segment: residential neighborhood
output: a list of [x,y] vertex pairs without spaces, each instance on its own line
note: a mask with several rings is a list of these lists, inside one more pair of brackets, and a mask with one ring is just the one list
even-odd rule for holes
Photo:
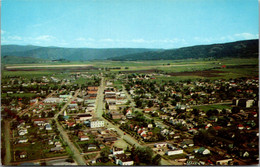
[[[8,85],[2,85],[2,92],[6,92],[5,97],[2,101],[2,118],[8,118],[8,122],[4,120],[4,126],[10,125],[10,146],[11,164],[16,165],[29,162],[42,165],[49,164],[54,160],[59,160],[59,164],[84,165],[108,164],[115,165],[233,165],[253,164],[259,161],[258,146],[259,131],[258,110],[258,78],[250,79],[245,78],[230,80],[207,80],[174,82],[170,81],[157,84],[154,80],[157,74],[122,74],[113,78],[100,75],[85,75],[79,73],[75,76],[83,76],[92,80],[89,84],[74,84],[75,75],[71,75],[71,80],[67,79],[59,80],[52,76],[30,81],[19,78],[10,80]],[[14,99],[10,92],[21,94],[32,92],[33,96]],[[55,82],[54,88],[45,86]]]

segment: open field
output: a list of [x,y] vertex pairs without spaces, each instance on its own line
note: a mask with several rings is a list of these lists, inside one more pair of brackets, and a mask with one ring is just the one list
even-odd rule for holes
[[[2,76],[19,76],[27,78],[31,78],[45,75],[46,76],[50,76],[56,73],[58,78],[63,78],[63,76],[73,72],[79,72],[98,73],[103,72],[109,69],[110,73],[119,73],[117,72],[126,73],[160,73],[169,75],[167,76],[156,76],[156,81],[167,80],[173,80],[177,81],[191,79],[189,80],[202,79],[226,79],[244,77],[257,77],[259,72],[258,67],[258,59],[254,58],[245,59],[235,58],[230,59],[224,58],[226,59],[210,60],[191,59],[185,60],[173,60],[165,61],[167,60],[145,61],[89,61],[81,62],[59,63],[42,64],[6,65],[5,66],[4,70],[2,70]],[[57,71],[62,72],[62,74],[57,74]],[[226,67],[222,68],[223,64]],[[82,82],[78,81],[80,83]]]

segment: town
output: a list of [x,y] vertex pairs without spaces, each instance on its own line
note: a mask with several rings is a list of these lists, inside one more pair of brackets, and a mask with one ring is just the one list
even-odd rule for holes
[[244,77],[229,79],[205,79],[175,81],[171,80],[155,80],[159,77],[168,77],[168,75],[153,71],[149,72],[127,73],[121,72],[113,73],[108,70],[94,72],[58,72],[47,75],[43,74],[25,77],[4,75],[2,79],[2,96],[1,100],[2,116],[2,156],[9,165],[27,165],[31,164],[38,165],[250,165],[257,164],[259,160],[259,112],[258,108],[259,94],[259,80],[255,77]]

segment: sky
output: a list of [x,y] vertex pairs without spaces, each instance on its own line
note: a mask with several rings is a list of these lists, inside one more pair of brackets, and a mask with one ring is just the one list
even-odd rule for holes
[[167,49],[204,44],[223,43],[251,39],[257,39],[259,35],[258,0],[1,0],[1,44],[35,45],[40,46],[46,46],[100,48],[162,48]]

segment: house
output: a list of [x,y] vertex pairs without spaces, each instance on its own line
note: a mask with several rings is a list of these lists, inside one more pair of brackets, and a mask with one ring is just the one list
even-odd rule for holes
[[153,124],[148,124],[148,128],[151,128],[149,129],[153,128]]
[[90,114],[80,114],[76,116],[78,117],[80,121],[83,121],[92,119],[92,115]]
[[225,160],[220,160],[216,161],[216,165],[222,165],[220,166],[227,165],[233,165],[233,159],[223,159]]
[[197,153],[201,154],[206,155],[210,154],[210,150],[207,149],[203,147],[198,148],[200,149],[194,149],[194,152]]
[[113,142],[117,140],[117,138],[115,137],[105,137],[104,140],[104,142]]
[[88,88],[87,89],[91,91],[97,91],[98,90],[98,86],[88,86]]
[[50,151],[53,152],[60,152],[64,150],[64,148],[62,147],[53,147],[53,149],[52,147]]
[[183,154],[183,150],[181,149],[175,149],[171,150],[166,151],[166,153],[165,154],[169,156],[174,155]]
[[116,155],[115,156],[115,163],[118,165],[133,165],[134,163],[134,161],[129,157],[125,154],[118,154]]
[[186,147],[190,147],[194,146],[194,144],[193,140],[189,139],[185,140],[180,144],[182,144],[188,146]]
[[130,119],[133,118],[132,111],[131,110],[127,110],[126,113],[126,118]]
[[38,125],[39,126],[45,126],[46,124],[46,119],[42,118],[38,119],[35,119],[33,120],[34,124]]
[[90,128],[93,128],[104,127],[104,121],[102,120],[96,119],[92,119],[94,120],[90,120]]
[[50,123],[46,124],[45,129],[48,130],[52,130],[52,128],[50,124],[48,124]]
[[166,147],[167,145],[167,143],[166,142],[162,142],[160,143],[156,143],[155,142],[154,147],[158,148],[162,147]]
[[89,140],[89,137],[84,135],[79,137],[80,141],[85,141]]
[[153,110],[150,108],[146,108],[145,110],[144,108],[144,113],[149,113]]
[[241,124],[237,125],[237,126],[239,130],[243,130],[244,128],[245,127]]
[[28,139],[26,138],[22,138],[18,140],[18,143],[24,143],[28,142]]
[[88,146],[88,150],[92,150],[97,149],[96,145],[92,144],[89,144]]
[[200,165],[199,161],[196,159],[188,159],[186,163],[186,165],[191,166],[195,166]]
[[44,100],[42,101],[45,103],[59,103],[63,101],[59,98],[55,98],[51,97],[52,98],[47,98]]
[[112,119],[121,119],[125,116],[121,113],[116,111],[111,111],[110,110],[109,115]]
[[66,123],[68,127],[68,128],[73,127],[75,127],[77,125],[73,122],[66,122]]
[[27,129],[22,129],[18,131],[18,133],[21,137],[22,136],[28,133]]
[[124,154],[124,152],[123,148],[113,147],[112,152],[113,155],[122,154]]
[[27,153],[28,152],[24,151],[20,153],[19,156],[21,158],[26,158],[27,157]]

